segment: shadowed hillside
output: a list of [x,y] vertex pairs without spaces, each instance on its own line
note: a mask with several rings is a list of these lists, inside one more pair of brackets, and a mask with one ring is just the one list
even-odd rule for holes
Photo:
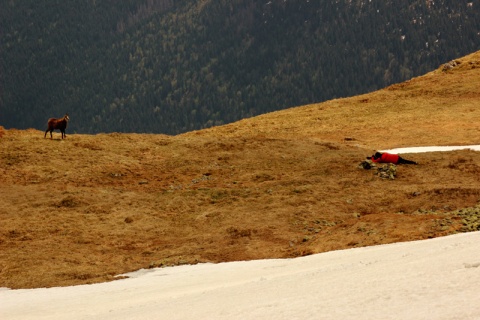
[[5,129],[0,144],[0,287],[21,288],[60,286],[113,280],[115,275],[142,268],[208,262],[293,257],[332,250],[435,237],[479,228],[480,172],[480,153],[471,151],[439,152],[404,155],[419,162],[418,166],[398,166],[395,180],[382,179],[372,170],[359,169],[359,163],[377,149],[409,146],[480,144],[480,51],[442,66],[428,74],[369,94],[271,113],[227,125],[175,136],[119,133],[91,135],[69,134],[63,141],[57,131],[53,140],[44,138],[44,131]]
[[480,13],[478,1],[427,0],[384,0],[380,1],[350,0],[297,1],[274,0],[107,0],[81,1],[73,0],[53,1],[0,1],[0,124],[6,128],[41,128],[45,117],[61,116],[67,112],[77,120],[71,123],[71,132],[92,134],[118,132],[177,134],[229,123],[276,110],[371,92],[431,71],[445,61],[480,50]]

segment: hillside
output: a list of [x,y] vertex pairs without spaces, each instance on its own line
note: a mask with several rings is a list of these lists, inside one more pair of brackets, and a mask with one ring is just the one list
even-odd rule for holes
[[420,77],[368,94],[275,112],[226,125],[175,136],[140,134],[72,134],[67,127],[67,139],[61,140],[58,131],[51,140],[38,130],[3,130],[0,145],[0,287],[23,288],[73,285],[113,280],[115,275],[141,268],[207,262],[293,257],[332,250],[435,237],[479,229],[480,171],[480,153],[471,151],[439,152],[404,155],[419,162],[418,166],[398,166],[396,180],[385,180],[375,175],[375,171],[359,169],[358,164],[377,149],[407,146],[479,144],[480,52],[476,52]]
[[337,0],[322,1],[244,0],[126,0],[122,1],[104,0],[87,1],[66,0],[41,2],[23,1],[2,1],[0,6],[0,124],[6,128],[29,129],[42,129],[45,117],[62,116],[66,111],[77,120],[70,123],[72,132],[83,133],[122,132],[176,134],[220,125],[277,110],[370,92],[429,72],[445,61],[479,50],[480,12],[476,1],[426,0],[393,1]]

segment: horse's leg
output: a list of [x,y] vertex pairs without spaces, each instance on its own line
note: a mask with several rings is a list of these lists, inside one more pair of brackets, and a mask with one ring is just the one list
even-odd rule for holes
[[52,134],[53,130],[54,129],[50,130],[51,139],[53,139],[53,135]]

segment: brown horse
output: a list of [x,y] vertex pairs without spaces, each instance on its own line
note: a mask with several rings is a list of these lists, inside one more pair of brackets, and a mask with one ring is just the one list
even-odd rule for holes
[[44,138],[46,137],[46,133],[50,131],[51,139],[53,138],[52,135],[53,130],[60,130],[62,135],[62,139],[66,137],[65,130],[70,119],[67,112],[64,117],[59,119],[55,118],[50,118],[47,123],[48,127],[46,131],[45,132]]

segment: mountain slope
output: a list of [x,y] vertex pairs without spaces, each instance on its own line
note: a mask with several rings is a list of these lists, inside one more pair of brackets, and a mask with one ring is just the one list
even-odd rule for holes
[[67,127],[67,139],[61,140],[58,132],[51,141],[39,130],[4,130],[0,145],[0,287],[22,288],[82,284],[114,280],[115,275],[142,268],[192,263],[291,257],[339,249],[429,238],[478,229],[480,190],[480,154],[471,150],[404,155],[420,163],[416,166],[398,166],[395,180],[383,180],[372,170],[359,169],[358,164],[377,149],[405,146],[447,144],[479,144],[480,52],[476,52],[420,77],[369,94],[274,112],[223,126],[173,136],[140,134],[72,134]]

